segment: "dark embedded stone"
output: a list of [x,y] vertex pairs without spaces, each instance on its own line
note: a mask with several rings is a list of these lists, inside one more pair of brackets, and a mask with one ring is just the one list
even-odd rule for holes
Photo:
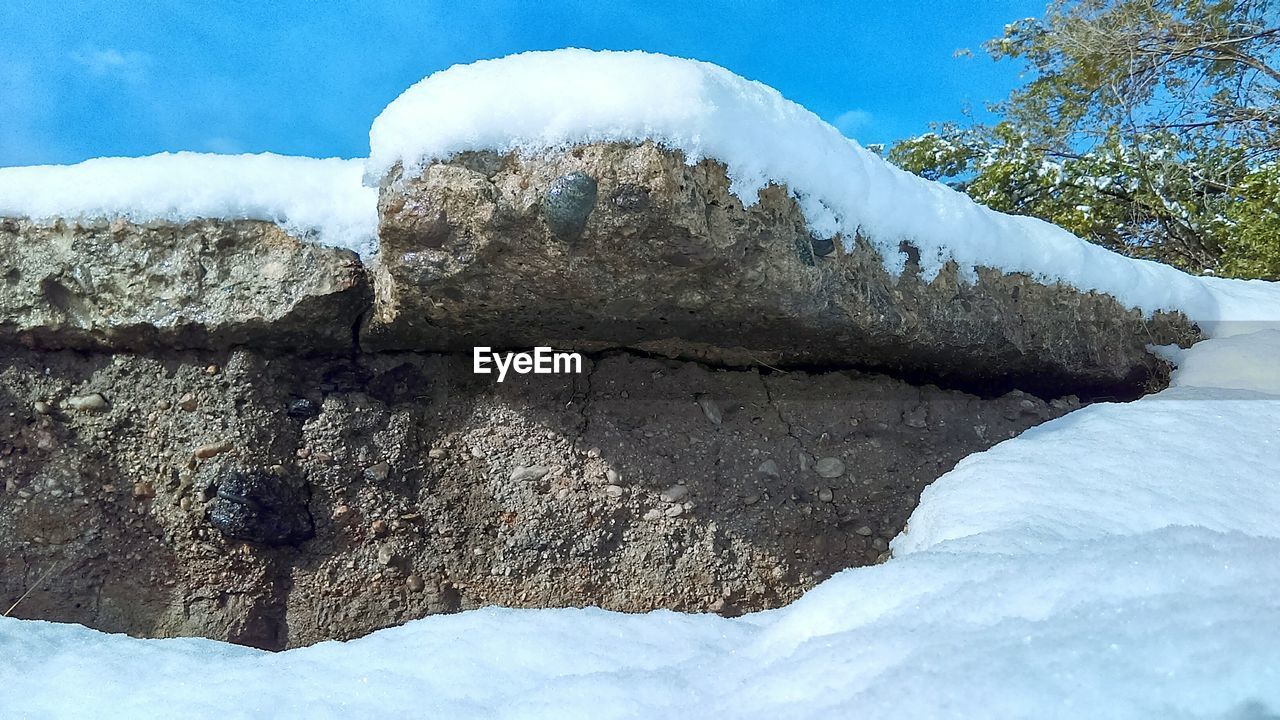
[[555,235],[562,240],[569,241],[580,236],[597,199],[597,182],[590,176],[581,172],[573,172],[555,179],[546,192],[543,199],[543,213],[548,226]]
[[614,191],[613,202],[619,209],[629,212],[636,212],[641,211],[649,207],[650,203],[649,190],[642,186],[631,183],[623,183]]
[[426,394],[429,386],[429,381],[420,368],[410,363],[404,363],[386,372],[378,374],[369,380],[367,390],[370,396],[388,405],[410,402]]
[[814,255],[818,257],[826,257],[832,254],[835,248],[835,244],[833,238],[815,238],[811,239],[812,246]]
[[297,487],[286,478],[264,470],[244,470],[229,465],[220,471],[214,485],[214,499],[207,518],[225,537],[270,545],[296,545],[314,537],[314,521],[307,507],[307,494],[306,489]]
[[816,259],[814,249],[812,246],[809,238],[801,235],[797,235],[793,237],[793,245],[796,256],[802,265],[809,267],[814,267]]
[[297,398],[290,402],[286,411],[288,416],[295,418],[308,419],[315,416],[319,413],[319,409],[312,401],[306,398]]

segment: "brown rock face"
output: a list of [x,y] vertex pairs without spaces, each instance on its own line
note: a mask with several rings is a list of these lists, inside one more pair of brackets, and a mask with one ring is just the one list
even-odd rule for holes
[[[1050,404],[1021,393],[990,399],[854,372],[816,374],[713,370],[694,363],[614,355],[586,363],[581,374],[515,376],[500,384],[472,373],[467,357],[391,354],[323,358],[248,351],[151,355],[0,351],[0,567],[0,612],[29,591],[12,613],[19,617],[62,620],[143,636],[199,635],[274,649],[355,636],[426,615],[494,604],[522,607],[597,605],[628,612],[664,608],[732,614],[783,605],[839,569],[876,562],[905,522],[923,488],[960,459],[1074,407],[1070,400]],[[105,406],[87,413],[67,400],[100,394]],[[193,450],[216,443],[227,450],[202,457]]]
[[225,349],[236,345],[330,351],[351,349],[354,324],[366,307],[370,291],[358,259],[352,252],[317,246],[291,236],[271,222],[200,220],[184,224],[65,223],[45,227],[0,217],[0,342],[39,348],[142,350],[160,348]]
[[798,207],[784,187],[769,187],[750,208],[731,195],[724,167],[713,160],[686,166],[681,155],[653,145],[601,144],[528,158],[471,152],[428,167],[419,177],[387,177],[380,200],[382,250],[375,272],[376,306],[362,338],[369,349],[460,351],[479,345],[512,348],[546,345],[562,349],[625,348],[728,365],[858,367],[976,387],[1132,396],[1159,379],[1164,367],[1144,350],[1148,343],[1188,342],[1199,335],[1184,317],[1164,315],[1147,320],[1107,296],[1040,284],[1028,277],[982,270],[975,285],[961,282],[951,268],[927,283],[911,265],[900,279],[888,275],[875,252],[859,238],[852,253],[844,252],[842,238],[812,238]]

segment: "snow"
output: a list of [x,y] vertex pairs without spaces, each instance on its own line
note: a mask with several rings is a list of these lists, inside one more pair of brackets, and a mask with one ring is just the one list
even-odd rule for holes
[[630,616],[593,609],[537,610],[486,609],[420,620],[345,643],[331,642],[275,654],[204,640],[138,640],[71,625],[0,619],[0,717],[238,718],[273,717],[623,718],[691,717],[828,719],[834,717],[975,718],[1263,718],[1280,712],[1280,519],[1280,397],[1272,393],[1278,332],[1208,340],[1184,352],[1174,387],[1130,404],[1094,404],[967,459],[929,488],[886,564],[840,572],[788,607],[735,619],[664,612]]
[[370,254],[376,246],[377,191],[361,185],[363,160],[317,159],[266,154],[225,155],[179,152],[136,158],[99,158],[68,166],[37,166],[0,168],[0,217],[26,217],[38,222],[124,218],[138,223],[158,221],[181,222],[202,218],[252,219],[275,222],[294,235],[314,237],[317,242]]
[[890,271],[901,272],[907,262],[899,241],[908,240],[920,250],[922,273],[929,279],[954,260],[967,278],[981,265],[1114,295],[1124,305],[1146,311],[1182,310],[1216,336],[1239,332],[1241,320],[1280,322],[1280,288],[1234,281],[1206,282],[1163,264],[1126,258],[1037,219],[1000,213],[979,205],[961,193],[896,168],[843,135],[837,129],[769,87],[712,64],[644,52],[602,52],[568,49],[521,54],[452,67],[423,79],[390,104],[373,123],[365,182],[376,185],[397,162],[412,176],[427,164],[463,151],[489,150],[532,154],[582,143],[652,141],[683,152],[690,163],[709,157],[726,163],[732,190],[746,205],[756,203],[758,191],[771,183],[786,185],[797,199],[814,234],[828,238],[841,233],[849,245],[859,230],[880,250]]

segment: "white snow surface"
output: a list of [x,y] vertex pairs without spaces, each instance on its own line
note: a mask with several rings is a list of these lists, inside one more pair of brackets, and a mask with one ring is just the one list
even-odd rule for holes
[[272,654],[205,640],[138,640],[68,625],[0,618],[0,717],[189,718],[352,717],[531,718],[740,718],[816,720],[851,717],[940,718],[1268,718],[1280,713],[1280,544],[1280,397],[1267,392],[1274,377],[1240,370],[1246,362],[1269,367],[1275,335],[1259,334],[1204,342],[1187,351],[1177,385],[1133,403],[1094,405],[1039,427],[963,462],[928,489],[887,564],[840,572],[788,607],[735,619],[662,612],[631,616],[596,610],[484,610],[427,618],[361,638]]
[[314,238],[319,243],[369,253],[376,247],[377,190],[361,185],[363,160],[321,159],[264,154],[227,155],[181,152],[134,158],[97,158],[73,165],[0,168],[0,217],[26,217],[38,222],[124,218],[136,222],[181,222],[202,218],[250,219],[275,222],[294,235]]
[[1280,322],[1280,292],[1274,284],[1223,280],[1207,282],[1160,263],[1127,259],[1041,220],[995,212],[949,188],[898,169],[846,137],[816,115],[766,85],[745,79],[714,64],[649,53],[565,49],[526,53],[449,68],[423,79],[390,104],[372,124],[366,183],[376,185],[397,162],[412,176],[426,164],[463,151],[490,150],[530,154],[584,143],[652,141],[683,152],[690,163],[709,157],[725,162],[734,192],[746,205],[756,203],[758,191],[771,183],[786,185],[797,199],[814,234],[830,237],[841,233],[848,244],[859,230],[881,251],[891,272],[900,272],[906,263],[899,242],[907,239],[920,250],[922,271],[930,279],[952,259],[968,277],[978,265],[1029,274],[1038,279],[1111,294],[1127,306],[1147,311],[1182,310],[1216,336],[1241,332],[1242,321]]

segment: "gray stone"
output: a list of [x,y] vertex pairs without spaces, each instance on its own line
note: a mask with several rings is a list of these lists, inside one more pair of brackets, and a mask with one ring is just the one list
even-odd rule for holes
[[722,413],[717,403],[710,397],[706,395],[700,395],[695,399],[708,420],[715,425],[720,425],[723,421]]
[[548,227],[559,239],[566,241],[575,240],[581,235],[597,199],[597,183],[591,176],[581,172],[572,172],[555,179],[545,193],[542,204],[543,214]]
[[842,476],[845,471],[845,465],[841,459],[834,457],[825,457],[817,460],[814,466],[815,473],[824,478],[836,478]]
[[781,476],[780,468],[777,462],[772,459],[768,459],[760,464],[757,469],[757,472],[765,476],[773,478],[777,478]]
[[73,410],[80,412],[100,412],[107,408],[107,402],[104,396],[99,393],[92,393],[87,395],[67,398],[67,406]]
[[540,480],[550,472],[551,468],[543,465],[535,465],[531,466],[518,466],[510,473],[510,480],[514,482],[528,482]]
[[665,502],[674,503],[683,501],[688,495],[688,488],[682,485],[674,485],[664,490],[660,495],[660,499]]

